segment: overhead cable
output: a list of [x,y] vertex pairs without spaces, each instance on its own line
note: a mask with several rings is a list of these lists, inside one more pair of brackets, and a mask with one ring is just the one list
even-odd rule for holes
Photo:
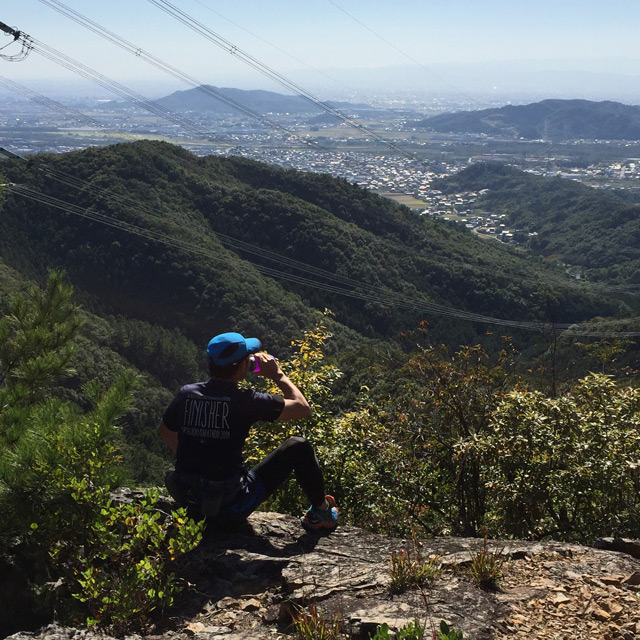
[[264,38],[240,24],[232,20],[226,16],[215,10],[200,0],[193,0],[197,4],[226,21],[247,33],[253,37],[289,57],[304,66],[318,74],[323,76],[329,80],[344,87],[349,88],[348,86],[331,76],[325,72],[310,65],[308,63]]
[[314,95],[309,91],[268,66],[209,28],[166,0],[147,0],[152,4],[220,48],[264,75],[345,123],[361,133],[381,143],[397,153],[412,159],[413,155],[385,137],[370,129]]
[[0,76],[0,84],[11,91],[20,95],[51,110],[73,118],[97,129],[104,129],[106,125],[78,111],[46,97],[22,85],[7,78]]
[[369,32],[419,67],[448,87],[461,95],[473,103],[476,103],[477,101],[457,87],[453,85],[441,76],[430,69],[376,31],[339,5],[333,0],[326,0],[333,6]]
[[131,54],[182,81],[192,86],[202,93],[219,101],[251,118],[258,120],[272,128],[282,131],[293,138],[298,139],[305,144],[313,144],[293,131],[245,105],[224,94],[215,88],[204,83],[146,51],[137,45],[128,41],[64,4],[58,0],[37,0],[44,4]]
[[[367,286],[368,290],[360,288],[349,289],[289,273],[248,260],[256,270],[264,275],[325,291],[331,293],[354,298],[367,302],[458,319],[513,328],[541,331],[559,331],[571,328],[571,335],[593,337],[602,335],[632,337],[640,335],[640,332],[597,332],[596,327],[589,329],[584,326],[582,331],[575,325],[552,325],[547,323],[514,321],[490,317],[455,309],[424,301],[396,296],[390,298],[387,292],[380,292]],[[80,207],[18,184],[6,185],[9,190],[18,195],[38,202],[121,230],[162,244],[229,264],[234,259],[204,248],[201,241],[193,242],[168,236],[163,233],[121,220],[94,210]]]

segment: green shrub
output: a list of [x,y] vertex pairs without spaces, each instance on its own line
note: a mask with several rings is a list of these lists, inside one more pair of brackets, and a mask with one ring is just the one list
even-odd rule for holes
[[370,636],[370,640],[390,640],[394,638],[397,640],[422,640],[424,637],[425,627],[421,626],[417,621],[416,621],[410,623],[393,633],[393,636],[388,624],[384,623],[378,626],[374,636]]
[[93,382],[83,390],[91,408],[85,415],[78,406],[47,396],[43,389],[64,372],[73,350],[72,339],[78,327],[77,310],[70,302],[71,289],[63,285],[60,274],[52,274],[44,291],[33,290],[11,302],[12,313],[0,320],[0,377],[0,511],[0,539],[5,549],[27,549],[17,560],[28,575],[34,575],[35,586],[50,604],[61,622],[97,624],[116,633],[143,627],[154,608],[169,605],[180,586],[169,569],[173,559],[199,543],[202,526],[188,519],[182,511],[163,518],[156,507],[157,495],[147,494],[140,504],[113,504],[110,494],[123,478],[117,422],[126,412],[137,381],[132,373],[124,371],[109,390]]
[[608,375],[592,374],[578,382],[574,389],[557,398],[549,398],[540,393],[520,390],[509,392],[497,407],[492,418],[490,435],[476,445],[483,456],[491,505],[490,523],[494,533],[527,538],[551,537],[590,543],[594,537],[605,535],[640,537],[640,389],[617,385]]

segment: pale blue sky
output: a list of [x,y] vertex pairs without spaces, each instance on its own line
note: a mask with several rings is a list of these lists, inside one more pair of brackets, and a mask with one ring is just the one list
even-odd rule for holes
[[[522,2],[515,0],[401,0],[373,2],[360,0],[172,0],[176,6],[277,71],[302,79],[316,92],[322,87],[331,92],[332,82],[327,76],[308,69],[303,63],[343,81],[332,85],[337,90],[345,85],[339,69],[412,66],[424,76],[435,70],[428,83],[436,88],[445,65],[455,63],[502,62],[550,70],[571,67],[586,71],[640,75],[640,3],[635,0],[583,1],[565,0]],[[65,4],[208,84],[283,90],[171,18],[147,0],[66,0]],[[157,80],[176,88],[187,88],[162,74],[83,29],[38,0],[12,0],[0,8],[0,21],[24,32],[95,69],[140,91]],[[0,59],[0,74],[26,84],[38,78],[74,77],[68,72],[33,52],[23,63],[9,63]],[[347,11],[394,46],[388,44],[343,13]],[[291,54],[291,58],[261,39]],[[0,46],[9,42],[9,38],[1,37]],[[11,46],[1,52],[11,53]]]

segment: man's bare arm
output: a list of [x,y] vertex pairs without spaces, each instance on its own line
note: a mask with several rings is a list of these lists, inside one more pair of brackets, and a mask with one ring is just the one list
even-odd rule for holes
[[178,433],[170,430],[163,421],[158,429],[158,433],[163,440],[172,451],[176,452],[178,445]]

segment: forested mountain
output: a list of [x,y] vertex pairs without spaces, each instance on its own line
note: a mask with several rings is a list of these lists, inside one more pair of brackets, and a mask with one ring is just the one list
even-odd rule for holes
[[592,188],[574,181],[560,178],[548,178],[526,173],[505,165],[494,163],[479,163],[469,167],[454,176],[438,182],[436,186],[446,192],[489,190],[476,200],[475,205],[478,209],[507,215],[510,222],[521,234],[536,233],[528,238],[528,248],[546,257],[554,256],[571,265],[581,267],[590,277],[616,284],[640,284],[640,205],[629,201],[623,193]]
[[535,103],[517,106],[509,105],[499,108],[451,113],[445,113],[425,119],[418,124],[438,132],[469,133],[503,136],[518,138],[558,140],[585,139],[640,140],[640,107],[626,105],[611,101],[596,102],[585,100],[567,100],[551,99]]
[[[612,313],[615,307],[577,288],[557,272],[497,244],[483,242],[458,229],[413,215],[410,211],[347,182],[320,175],[284,170],[241,158],[195,157],[179,148],[162,143],[142,142],[4,163],[3,170],[8,179],[100,215],[104,214],[164,237],[164,243],[72,215],[9,193],[5,198],[0,252],[6,263],[26,274],[41,275],[47,267],[63,267],[91,307],[101,313],[118,314],[180,330],[198,343],[229,326],[264,336],[268,343],[283,349],[292,333],[310,323],[313,309],[333,308],[338,322],[358,334],[387,339],[427,318],[456,342],[473,339],[487,327],[452,321],[439,322],[438,315],[410,308],[419,301],[449,306],[457,310],[517,320],[546,320],[548,312],[564,323]],[[287,265],[288,258],[334,274],[343,281],[332,281],[320,273],[301,272]],[[70,188],[68,175],[81,182],[81,188]],[[275,260],[265,260],[265,251],[277,252]],[[335,287],[342,287],[350,295],[336,295]]]
[[[204,378],[204,346],[215,332],[233,329],[261,338],[314,408],[308,419],[253,428],[244,451],[249,467],[293,432],[313,442],[327,484],[340,506],[341,523],[361,525],[399,537],[450,534],[585,540],[638,536],[638,498],[636,488],[638,390],[605,376],[605,366],[622,376],[636,376],[635,366],[616,369],[625,346],[620,340],[587,345],[581,353],[570,339],[562,345],[551,322],[574,322],[598,316],[632,316],[631,305],[567,277],[563,270],[523,251],[483,240],[457,226],[424,217],[343,180],[285,170],[240,158],[196,157],[179,147],[147,141],[2,162],[0,260],[0,509],[4,516],[1,532],[4,591],[18,592],[29,622],[54,619],[70,626],[95,625],[116,636],[154,629],[156,611],[175,619],[175,558],[198,545],[203,529],[182,510],[169,515],[153,489],[139,502],[116,502],[111,491],[124,483],[161,485],[171,454],[156,432],[162,413],[181,384]],[[260,507],[297,514],[309,505],[295,483],[289,483]],[[568,376],[560,379],[561,359],[564,374],[581,358],[603,369],[563,389]],[[505,171],[492,179],[517,184],[523,178]],[[269,382],[258,377],[249,384],[265,390]],[[335,321],[329,321],[325,306],[335,310]],[[473,174],[458,175],[458,187]],[[623,354],[635,365],[635,353]]]
[[[289,95],[263,90],[244,90],[232,88],[216,87],[207,85],[204,88],[231,100],[264,115],[271,113],[284,114],[320,114],[325,112],[321,107],[298,95]],[[158,100],[161,105],[173,111],[182,112],[213,113],[226,114],[237,113],[236,109],[223,101],[214,99],[209,92],[194,88],[189,90],[177,91]],[[330,102],[333,107],[350,111],[357,109],[372,109],[368,105],[343,102]]]

